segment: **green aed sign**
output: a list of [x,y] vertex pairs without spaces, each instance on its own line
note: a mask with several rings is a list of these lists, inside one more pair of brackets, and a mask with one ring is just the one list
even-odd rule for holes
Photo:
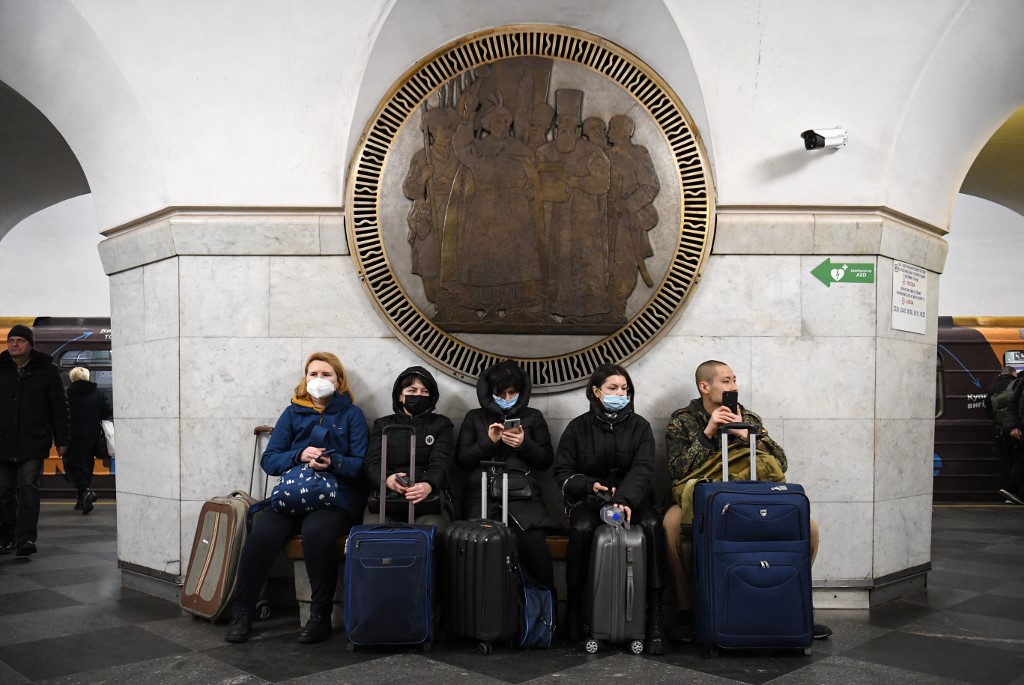
[[875,283],[875,265],[871,263],[832,262],[828,257],[827,259],[812,270],[811,274],[828,287],[835,283]]

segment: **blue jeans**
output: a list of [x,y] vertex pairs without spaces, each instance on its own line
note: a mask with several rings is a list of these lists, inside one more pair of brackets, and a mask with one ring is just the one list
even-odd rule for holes
[[36,542],[40,502],[39,486],[44,460],[27,460],[18,462],[10,461],[0,461],[0,542],[14,542],[19,544],[26,541]]

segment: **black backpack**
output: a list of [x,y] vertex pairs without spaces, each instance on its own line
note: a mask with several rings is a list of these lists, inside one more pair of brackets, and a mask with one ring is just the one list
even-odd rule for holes
[[1020,420],[1017,414],[1021,393],[1024,388],[1024,378],[1018,376],[1004,388],[990,396],[990,404],[993,414],[993,423],[1000,430],[1006,432],[1020,425]]

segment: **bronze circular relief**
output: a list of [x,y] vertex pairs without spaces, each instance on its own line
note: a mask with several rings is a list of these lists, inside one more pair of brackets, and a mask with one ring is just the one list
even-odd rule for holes
[[612,43],[579,30],[548,26],[509,26],[473,34],[441,48],[404,74],[382,101],[368,123],[353,160],[347,188],[347,233],[357,270],[374,303],[392,329],[432,365],[461,380],[472,381],[489,366],[507,356],[518,360],[530,373],[537,392],[579,387],[601,363],[630,363],[658,339],[681,309],[711,247],[714,198],[705,152],[688,113],[673,91],[640,59]]

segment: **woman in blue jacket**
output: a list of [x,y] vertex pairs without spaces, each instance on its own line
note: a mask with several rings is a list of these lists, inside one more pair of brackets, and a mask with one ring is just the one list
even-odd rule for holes
[[316,351],[307,360],[303,379],[296,388],[291,402],[278,420],[261,461],[262,469],[272,476],[279,476],[294,466],[305,463],[317,471],[329,471],[338,481],[337,502],[335,506],[311,511],[303,515],[290,516],[268,508],[258,515],[242,549],[233,606],[234,617],[224,638],[229,642],[245,642],[249,638],[259,591],[268,576],[275,557],[292,535],[301,534],[305,564],[311,588],[310,618],[299,635],[299,643],[314,643],[327,639],[331,633],[332,600],[338,583],[339,561],[337,543],[361,517],[366,495],[363,472],[368,440],[368,427],[362,411],[354,405],[343,366],[334,354]]

